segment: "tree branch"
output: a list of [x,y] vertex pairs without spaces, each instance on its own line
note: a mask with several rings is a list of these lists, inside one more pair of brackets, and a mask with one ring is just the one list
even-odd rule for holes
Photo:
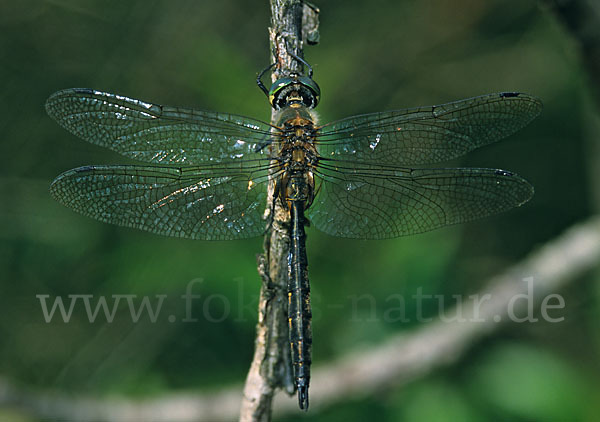
[[[262,285],[259,300],[259,318],[256,330],[255,351],[249,372],[246,380],[240,414],[240,421],[270,421],[273,396],[279,387],[289,394],[294,394],[294,388],[288,333],[287,292],[287,260],[290,246],[288,233],[289,215],[274,198],[275,180],[269,180],[267,207],[265,215],[273,221],[265,237],[264,254],[259,257],[258,271],[262,279]],[[272,63],[277,64],[272,73],[272,81],[295,72],[299,72],[301,64],[288,53],[292,52],[295,56],[303,57],[304,36],[314,44],[318,24],[317,9],[303,4],[301,0],[271,0],[272,21],[269,30]],[[271,123],[275,124],[275,110],[273,110]]]
[[[476,307],[472,301],[466,301],[447,315],[461,315],[467,322],[435,322],[424,324],[411,333],[398,334],[379,346],[355,352],[336,361],[318,367],[313,371],[312,405],[317,408],[350,398],[361,398],[390,385],[399,386],[427,375],[439,367],[455,363],[478,340],[511,322],[508,313],[510,303],[517,294],[528,294],[528,285],[522,280],[532,276],[534,297],[536,304],[547,295],[558,291],[578,279],[584,273],[597,266],[600,261],[600,217],[595,217],[576,225],[501,274],[491,279],[484,290],[478,293],[479,298],[489,295],[489,299],[480,306],[477,322],[472,321]],[[235,419],[239,409],[240,386],[235,386],[214,394],[176,394],[140,401],[106,399],[78,398],[55,394],[36,394],[16,389],[0,378],[0,405],[24,408],[41,419],[90,421],[107,420],[114,422],[153,421],[157,422],[228,421]],[[276,413],[297,412],[297,401],[282,398],[274,401]],[[496,322],[499,317],[503,322]]]

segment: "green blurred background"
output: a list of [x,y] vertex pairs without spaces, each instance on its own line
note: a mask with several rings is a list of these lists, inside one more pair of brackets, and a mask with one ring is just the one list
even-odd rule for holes
[[[0,127],[3,163],[0,170],[0,375],[23,390],[103,397],[159,397],[165,393],[212,391],[243,381],[253,353],[259,283],[255,256],[262,251],[262,240],[207,242],[164,238],[87,219],[53,202],[47,186],[61,171],[87,164],[125,163],[125,159],[75,138],[46,117],[43,106],[50,93],[66,87],[90,87],[159,103],[230,112],[269,121],[271,109],[253,79],[268,63],[268,1],[120,1],[28,1],[0,2]],[[580,63],[576,44],[551,15],[534,1],[501,0],[357,1],[321,1],[321,43],[304,51],[323,93],[319,111],[322,122],[362,113],[446,102],[491,92],[524,91],[540,97],[546,106],[541,116],[528,127],[505,141],[471,153],[460,165],[505,168],[519,173],[536,187],[536,195],[526,206],[496,217],[417,236],[385,241],[361,241],[332,238],[308,228],[308,249],[315,315],[313,361],[322,366],[356,349],[381,343],[392,334],[418,329],[418,322],[385,322],[386,299],[397,293],[409,298],[422,286],[424,294],[444,294],[450,307],[452,294],[468,295],[482,289],[486,280],[597,210],[598,181],[591,178],[598,138],[587,121],[595,111],[588,93],[590,83]],[[333,404],[290,416],[285,420],[362,421],[371,418],[380,421],[594,421],[600,413],[599,292],[597,274],[588,274],[561,293],[565,299],[564,323],[508,324],[490,338],[474,346],[458,364],[401,388],[380,391],[366,399]],[[167,296],[160,315],[177,315],[175,323],[161,317],[154,323],[144,316],[134,324],[125,305],[119,308],[112,324],[101,317],[90,323],[82,306],[75,306],[70,323],[44,321],[37,294],[53,297],[73,294]],[[181,298],[190,282],[199,279],[192,291],[202,297],[194,303],[194,323],[180,322],[185,316]],[[36,421],[28,412],[12,407],[0,409],[0,420]],[[353,298],[366,294],[376,300],[375,317],[367,300],[353,307]],[[406,317],[415,316],[414,304],[407,299]],[[437,305],[425,308],[425,315],[437,316]]]

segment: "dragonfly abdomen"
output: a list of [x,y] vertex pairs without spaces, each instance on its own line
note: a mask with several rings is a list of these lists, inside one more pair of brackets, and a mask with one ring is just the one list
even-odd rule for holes
[[288,312],[289,338],[295,383],[298,393],[299,407],[304,410],[308,410],[308,391],[310,379],[311,351],[312,336],[311,329],[310,289],[308,277],[306,246],[305,220],[304,212],[313,202],[315,194],[312,168],[318,161],[317,152],[312,142],[314,128],[312,122],[302,117],[303,108],[291,108],[281,111],[287,119],[284,124],[284,141],[280,152],[281,158],[280,164],[282,172],[276,184],[276,196],[281,200],[281,204],[290,212],[290,250],[288,258]]
[[311,351],[312,338],[311,327],[310,287],[308,277],[308,262],[306,252],[306,234],[304,228],[305,223],[304,210],[304,202],[293,200],[291,204],[291,225],[290,229],[291,245],[288,260],[288,312],[289,336],[295,381],[298,392],[299,408],[308,410],[308,390],[310,379]]

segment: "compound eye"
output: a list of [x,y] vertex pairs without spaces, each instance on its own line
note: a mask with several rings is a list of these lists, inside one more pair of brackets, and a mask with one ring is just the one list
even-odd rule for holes
[[320,99],[320,89],[318,85],[312,78],[305,76],[300,76],[297,81],[300,83],[310,91],[312,95],[313,100],[311,101],[314,108],[318,103]]
[[269,101],[272,106],[277,109],[282,107],[281,102],[281,94],[284,89],[291,84],[294,83],[294,79],[289,77],[285,77],[277,80],[274,82],[269,91]]

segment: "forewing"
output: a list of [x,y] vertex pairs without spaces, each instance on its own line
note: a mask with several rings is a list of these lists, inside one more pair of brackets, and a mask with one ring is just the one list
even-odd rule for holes
[[530,199],[533,194],[533,187],[518,175],[502,170],[470,168],[430,169],[394,169],[354,168],[354,172],[340,172],[324,164],[318,171],[321,180],[314,203],[307,211],[307,216],[316,228],[331,235],[350,238],[373,239],[390,238],[424,232],[445,226],[474,220],[501,212],[521,205]]
[[243,166],[246,161],[264,157],[266,149],[262,148],[270,139],[270,125],[254,119],[229,114],[158,105],[118,95],[87,89],[68,89],[52,94],[46,102],[46,109],[49,115],[70,132],[91,143],[108,148],[130,158],[151,163],[197,165],[227,162],[240,162]]
[[50,192],[58,201],[84,215],[105,222],[144,230],[161,235],[206,240],[224,240],[245,238],[262,235],[265,230],[265,223],[262,218],[266,201],[266,175],[261,172],[244,172],[232,169],[208,170],[195,167],[179,168],[151,166],[87,166],[65,172],[53,181]]
[[539,99],[523,93],[497,93],[471,98],[442,105],[360,115],[333,122],[322,127],[316,139],[321,156],[334,159],[369,162],[392,165],[408,166],[437,163],[458,157],[474,149],[496,141],[512,134],[525,126],[540,113],[542,105]]

